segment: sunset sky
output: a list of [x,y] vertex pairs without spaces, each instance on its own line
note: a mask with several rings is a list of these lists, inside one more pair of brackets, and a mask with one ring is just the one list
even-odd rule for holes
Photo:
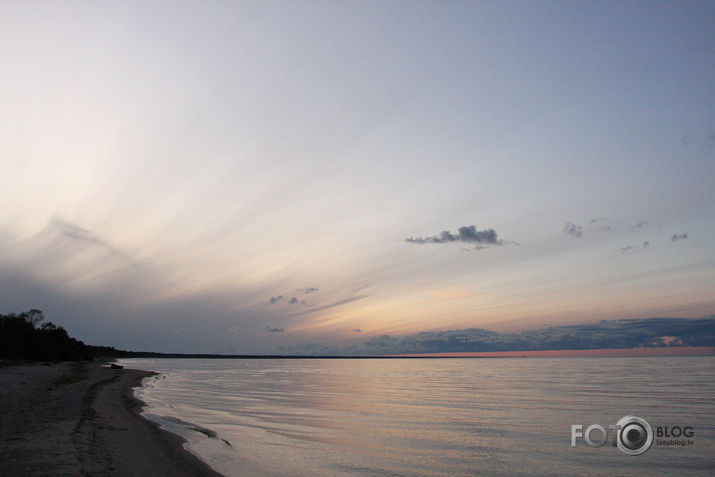
[[715,2],[573,2],[121,1],[2,1],[0,13],[0,314],[36,308],[86,342],[132,349],[184,352],[261,353],[304,342],[339,343],[385,334],[476,327],[504,331],[626,317],[694,317],[715,314]]

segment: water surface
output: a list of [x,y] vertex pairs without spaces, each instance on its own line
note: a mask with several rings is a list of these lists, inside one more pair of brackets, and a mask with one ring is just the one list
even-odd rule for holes
[[[715,359],[708,357],[671,357],[663,358],[593,358],[270,360],[122,359],[124,366],[157,371],[163,374],[148,380],[137,395],[147,403],[146,415],[189,439],[188,448],[225,475],[426,475],[633,475],[710,475],[715,465]],[[610,444],[596,449],[579,442],[576,448],[570,446],[571,424],[614,424],[625,415],[642,416],[654,426],[694,426],[692,447],[653,446],[641,456],[627,456]]]

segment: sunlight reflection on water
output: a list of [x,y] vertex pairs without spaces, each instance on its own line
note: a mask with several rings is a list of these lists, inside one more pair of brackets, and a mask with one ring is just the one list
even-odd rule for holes
[[[124,366],[163,372],[161,378],[151,379],[137,392],[153,416],[179,419],[217,432],[218,440],[186,432],[192,450],[225,475],[257,473],[264,475],[537,475],[554,474],[617,475],[641,472],[648,475],[697,474],[708,475],[715,465],[715,407],[713,403],[715,360],[709,357],[674,357],[666,358],[593,358],[473,359],[230,360],[122,359]],[[642,416],[653,425],[688,425],[695,426],[694,447],[654,447],[639,457],[626,456],[614,447],[570,446],[570,424],[613,424],[626,414]]]

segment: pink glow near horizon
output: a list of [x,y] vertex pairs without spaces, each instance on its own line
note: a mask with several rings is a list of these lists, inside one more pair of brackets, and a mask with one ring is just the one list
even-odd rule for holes
[[658,348],[603,349],[575,350],[558,350],[524,351],[480,352],[431,353],[421,354],[412,354],[394,355],[400,357],[453,357],[457,358],[500,357],[654,357],[677,356],[715,356],[715,347],[662,347]]

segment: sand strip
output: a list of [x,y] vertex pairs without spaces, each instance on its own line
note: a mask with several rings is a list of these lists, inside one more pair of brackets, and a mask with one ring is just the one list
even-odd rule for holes
[[141,417],[141,402],[133,397],[133,387],[140,385],[142,379],[152,373],[136,370],[113,370],[95,363],[70,364],[64,363],[51,365],[28,365],[0,367],[0,476],[11,475],[36,476],[44,475],[169,476],[215,476],[220,475],[183,448],[183,438],[162,430],[155,424]]

